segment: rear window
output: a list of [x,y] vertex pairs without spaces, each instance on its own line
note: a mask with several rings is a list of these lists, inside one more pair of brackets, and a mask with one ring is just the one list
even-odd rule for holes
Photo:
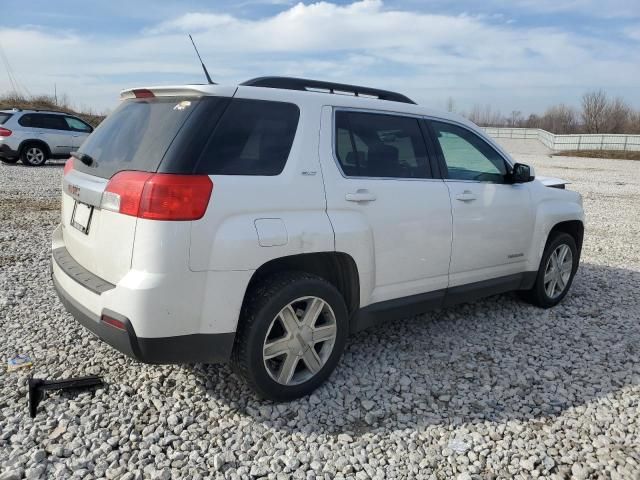
[[280,174],[284,168],[294,140],[299,118],[299,108],[292,103],[243,99],[233,99],[223,115],[204,149],[197,167],[197,173],[227,175],[256,175],[271,176]]
[[0,112],[0,125],[4,124],[10,117],[11,119],[12,114]]
[[198,106],[200,99],[192,97],[158,97],[126,100],[99,125],[83,144],[79,151],[92,157],[94,161],[92,165],[88,166],[79,161],[74,160],[74,168],[87,173],[105,178],[109,178],[119,171],[130,170],[156,172],[172,142],[184,124]]

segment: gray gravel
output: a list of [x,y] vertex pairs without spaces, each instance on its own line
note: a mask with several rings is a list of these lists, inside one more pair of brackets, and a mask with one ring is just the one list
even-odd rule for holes
[[[509,294],[396,322],[391,329],[382,327],[352,337],[339,367],[328,383],[310,397],[286,405],[261,402],[224,366],[149,366],[133,362],[96,340],[76,324],[58,302],[49,279],[49,237],[57,221],[62,166],[40,168],[0,165],[0,359],[4,362],[16,353],[29,353],[36,363],[30,371],[0,372],[0,479],[49,478],[169,479],[174,478],[439,478],[640,478],[640,256],[637,245],[640,228],[640,162],[562,158],[516,152],[517,159],[534,164],[539,174],[569,178],[584,196],[588,224],[581,268],[568,297],[558,307],[545,311],[522,303]],[[35,420],[27,415],[26,382],[28,375],[54,378],[101,373],[109,385],[92,393],[50,395],[42,404]]]

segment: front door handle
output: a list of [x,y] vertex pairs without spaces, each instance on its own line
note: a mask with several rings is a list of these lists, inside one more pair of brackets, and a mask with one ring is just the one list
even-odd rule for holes
[[477,199],[476,195],[472,192],[466,189],[463,193],[456,195],[455,199],[464,202],[469,202],[473,201]]
[[345,196],[345,200],[353,202],[370,202],[376,200],[376,196],[367,190],[365,189],[359,189],[354,193],[347,193]]

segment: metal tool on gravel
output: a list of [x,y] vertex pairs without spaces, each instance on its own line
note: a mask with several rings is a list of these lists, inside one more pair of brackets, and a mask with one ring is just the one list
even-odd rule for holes
[[43,379],[29,378],[28,389],[29,412],[32,419],[36,416],[37,407],[44,397],[45,391],[52,390],[64,390],[81,389],[102,386],[104,383],[101,377],[97,376],[87,376],[74,378],[58,380],[47,380]]

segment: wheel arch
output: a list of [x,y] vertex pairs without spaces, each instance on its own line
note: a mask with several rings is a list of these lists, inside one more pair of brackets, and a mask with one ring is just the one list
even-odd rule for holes
[[580,220],[568,220],[566,221],[558,222],[552,227],[547,238],[547,243],[548,243],[553,234],[557,232],[561,232],[566,233],[573,237],[576,243],[577,250],[580,256],[584,237],[584,223]]
[[342,295],[350,315],[360,307],[360,283],[357,265],[353,258],[348,254],[340,252],[317,252],[280,257],[270,260],[260,266],[253,274],[244,293],[243,305],[252,288],[260,281],[272,274],[283,271],[299,271],[316,275],[331,283]]
[[18,148],[18,156],[22,156],[23,151],[27,146],[32,145],[38,145],[44,148],[45,154],[47,155],[47,159],[51,157],[51,151],[48,145],[45,141],[38,139],[26,139],[28,140],[23,140],[20,144]]

